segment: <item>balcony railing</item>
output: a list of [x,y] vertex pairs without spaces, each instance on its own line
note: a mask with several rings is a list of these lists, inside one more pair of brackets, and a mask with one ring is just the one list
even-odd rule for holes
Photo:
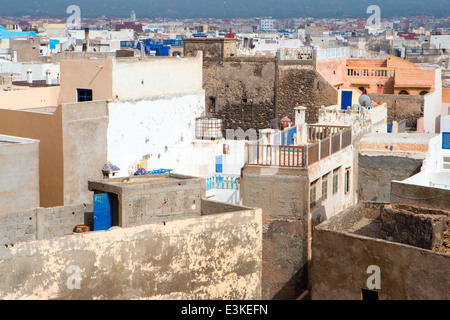
[[373,77],[386,78],[390,78],[395,76],[395,69],[391,68],[379,67],[360,67],[348,66],[344,66],[344,71],[346,76],[351,77]]
[[245,164],[252,166],[266,166],[292,168],[305,168],[320,161],[321,160],[330,156],[351,145],[352,141],[352,127],[321,125],[308,125],[308,135],[310,144],[298,146],[296,145],[269,145],[261,144],[260,141],[246,144],[246,155]]
[[266,166],[285,167],[302,167],[303,165],[304,146],[294,146],[272,145],[249,144],[245,147],[247,147],[246,159],[246,163],[250,165]]
[[238,175],[219,174],[215,174],[206,177],[206,190],[219,189],[235,190],[239,190],[240,186],[240,176]]

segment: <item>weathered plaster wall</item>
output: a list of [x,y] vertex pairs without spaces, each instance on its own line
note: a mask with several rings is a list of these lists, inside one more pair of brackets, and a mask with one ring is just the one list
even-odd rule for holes
[[364,206],[352,206],[338,215],[323,223],[315,228],[313,240],[312,287],[312,300],[361,300],[361,289],[368,289],[367,280],[373,273],[367,273],[367,268],[372,265],[378,266],[380,270],[380,288],[378,292],[378,300],[414,300],[441,299],[445,300],[450,298],[450,278],[447,271],[450,264],[450,255],[439,253],[402,244],[395,243],[347,232],[348,228],[350,228],[364,216]]
[[[53,239],[21,243],[14,246],[0,249],[0,298],[5,299],[191,299],[235,299],[240,300],[261,298],[261,210],[245,210],[228,213],[209,215],[161,224],[152,224],[129,228],[118,228],[107,231],[81,233]],[[78,267],[80,279],[78,289],[74,279],[76,275],[70,266]]]
[[309,184],[307,171],[303,169],[288,169],[278,168],[277,172],[272,175],[261,175],[261,167],[254,167],[244,166],[241,177],[241,197],[243,206],[257,207],[262,209],[263,215],[263,253],[262,276],[262,299],[296,299],[307,287],[308,240],[309,222],[308,214],[309,200]]
[[81,203],[92,203],[92,193],[88,189],[88,181],[100,179],[103,177],[102,170],[103,165],[107,162],[107,145],[106,141],[107,135],[108,118],[107,101],[90,102],[67,104],[62,105],[63,133],[64,173],[64,204],[69,205]]
[[196,160],[193,153],[195,150],[192,143],[195,137],[195,119],[202,116],[204,111],[204,90],[199,90],[191,93],[168,95],[139,99],[112,101],[108,103],[108,110],[109,122],[107,128],[107,160],[116,165],[121,169],[117,176],[123,177],[133,173],[137,170],[136,166],[140,159],[146,158],[148,163],[148,171],[162,168],[171,169],[179,173],[190,174]]

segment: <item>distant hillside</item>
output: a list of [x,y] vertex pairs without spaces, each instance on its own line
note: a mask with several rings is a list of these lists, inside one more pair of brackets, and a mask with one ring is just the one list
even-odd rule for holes
[[24,15],[41,16],[45,15],[62,17],[69,16],[66,12],[68,6],[74,4],[80,6],[83,17],[96,17],[102,15],[116,17],[128,17],[131,11],[135,10],[137,17],[145,17],[150,18],[159,17],[182,18],[211,17],[247,17],[270,16],[274,18],[299,17],[361,17],[370,16],[365,12],[368,6],[374,4],[380,6],[382,17],[422,15],[432,15],[440,17],[450,16],[450,0],[358,0],[280,0],[276,1],[270,0],[132,0],[125,1],[121,0],[101,1],[97,0],[21,0],[19,5],[13,1],[3,1],[0,16],[20,16]]

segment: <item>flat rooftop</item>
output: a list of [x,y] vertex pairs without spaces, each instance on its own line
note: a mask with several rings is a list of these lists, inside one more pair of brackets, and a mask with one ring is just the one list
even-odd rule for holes
[[391,143],[412,144],[428,144],[430,140],[439,134],[423,133],[370,133],[365,135],[361,138],[361,142],[374,143]]
[[0,145],[20,144],[29,143],[34,143],[39,141],[37,140],[29,139],[20,137],[5,135],[1,135],[0,133]]
[[[367,205],[362,202],[343,211],[337,215],[324,222],[317,227],[321,229],[345,233],[365,237],[410,245],[416,247],[450,255],[450,211],[416,206],[405,204],[389,204],[378,206]],[[442,229],[437,228],[431,231],[431,225],[436,225],[438,220],[442,220]],[[439,240],[431,244],[430,238]],[[435,232],[432,238],[430,232]]]

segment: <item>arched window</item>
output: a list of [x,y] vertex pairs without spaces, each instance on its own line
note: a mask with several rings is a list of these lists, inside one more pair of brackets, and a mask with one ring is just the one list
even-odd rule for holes
[[409,92],[405,90],[401,90],[399,93],[399,95],[409,95]]
[[422,96],[423,95],[429,94],[428,93],[428,91],[422,91],[418,94]]

